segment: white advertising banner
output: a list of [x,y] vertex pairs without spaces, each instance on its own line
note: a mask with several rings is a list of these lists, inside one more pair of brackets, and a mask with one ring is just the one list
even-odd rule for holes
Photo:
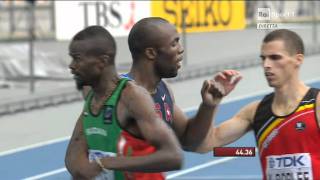
[[56,39],[61,40],[68,40],[72,38],[76,33],[85,27],[92,25],[99,25],[103,26],[110,31],[113,36],[126,36],[129,32],[134,23],[141,19],[145,17],[149,17],[151,13],[150,10],[150,1],[55,1],[55,5]]

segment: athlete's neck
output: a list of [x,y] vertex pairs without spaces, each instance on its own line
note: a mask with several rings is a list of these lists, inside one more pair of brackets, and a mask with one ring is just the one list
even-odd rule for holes
[[142,68],[141,67],[143,66],[136,66],[132,65],[132,67],[129,73],[129,76],[135,80],[137,84],[141,85],[151,93],[154,93],[156,90],[158,84],[161,80],[161,78],[156,75],[151,68],[146,67]]
[[117,71],[110,69],[112,70],[107,70],[102,73],[104,74],[99,77],[101,78],[97,80],[92,87],[94,93],[96,98],[103,97],[110,94],[114,90],[117,85],[120,78],[118,76],[116,72]]
[[279,87],[281,88],[275,88],[275,94],[274,98],[273,103],[274,110],[279,109],[287,109],[287,111],[292,111],[300,102],[306,94],[309,89],[309,87],[304,84],[305,83],[299,81],[298,83],[290,85]]

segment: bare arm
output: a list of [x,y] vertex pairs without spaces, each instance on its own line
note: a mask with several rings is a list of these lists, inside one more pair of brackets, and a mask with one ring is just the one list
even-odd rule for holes
[[[209,132],[213,128],[211,124],[213,118],[216,112],[218,104],[219,104],[223,97],[230,93],[241,79],[239,72],[232,70],[225,70],[215,75],[213,79],[205,81],[202,86],[201,93],[203,101],[200,105],[195,117],[191,118],[188,120],[179,107],[175,105],[174,108],[174,121],[175,125],[174,127],[176,131],[181,143],[185,150],[194,151],[200,146],[206,137]],[[231,78],[236,77],[233,79]]]
[[174,105],[174,121],[177,121],[179,118],[179,122],[174,122],[174,127],[181,144],[184,150],[189,151],[195,151],[196,148],[200,145],[207,135],[208,132],[212,125],[211,124],[212,119],[216,110],[216,107],[207,106],[204,104],[202,102],[195,117],[188,119],[181,109],[176,105]]
[[[223,146],[227,144],[229,144],[235,141],[241,137],[252,128],[252,124],[257,107],[259,103],[260,102],[254,102],[250,104],[241,109],[235,116],[228,120],[222,123],[218,126],[211,129],[210,130],[204,142],[198,147],[197,152],[207,152],[212,151],[213,147],[218,147]],[[213,127],[214,125],[214,120],[213,122]]]
[[87,146],[82,126],[82,114],[78,119],[71,138],[69,144],[67,148],[65,159],[65,165],[67,169],[73,177],[75,179],[88,179],[89,177],[93,177],[97,175],[100,171],[99,167],[94,168],[94,164],[90,166],[87,152]]
[[129,83],[124,90],[121,97],[120,102],[123,102],[123,108],[119,103],[117,109],[121,108],[127,109],[127,117],[136,119],[136,123],[144,139],[148,141],[151,145],[155,146],[157,150],[155,153],[146,156],[128,157],[107,157],[102,159],[102,163],[107,169],[131,171],[148,172],[155,172],[173,170],[181,168],[182,162],[182,152],[176,139],[171,129],[160,119],[158,117],[153,107],[154,106],[153,101],[146,90],[131,83]]

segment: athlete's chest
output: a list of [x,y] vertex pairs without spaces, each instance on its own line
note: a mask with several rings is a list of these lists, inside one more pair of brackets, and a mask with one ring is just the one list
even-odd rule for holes
[[101,99],[102,100],[98,100],[92,99],[92,100],[89,106],[90,110],[93,115],[98,115],[103,107],[104,105],[104,103],[105,101]]

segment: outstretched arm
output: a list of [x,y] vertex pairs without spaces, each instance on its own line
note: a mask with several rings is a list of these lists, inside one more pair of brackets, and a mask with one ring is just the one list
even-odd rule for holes
[[[159,172],[179,169],[182,164],[182,153],[179,144],[172,131],[157,115],[154,109],[153,110],[154,104],[149,94],[146,90],[131,83],[128,83],[122,94],[118,105],[117,110],[126,109],[127,112],[124,113],[126,117],[125,119],[134,119],[140,132],[144,139],[156,148],[156,152],[145,156],[127,157],[107,157],[100,160],[107,169],[131,171],[146,172]],[[118,117],[121,118],[121,115],[118,110]]]
[[252,125],[255,113],[259,103],[258,101],[251,103],[243,108],[234,116],[230,119],[225,121],[218,126],[214,126],[214,120],[213,123],[213,128],[211,128],[205,140],[197,149],[196,151],[202,153],[208,152],[213,150],[213,147],[220,147],[231,143],[235,141],[241,137],[246,133],[252,129]]
[[216,112],[218,104],[219,104],[223,97],[227,95],[234,89],[236,85],[241,79],[240,72],[233,70],[225,70],[215,75],[213,79],[204,81],[201,91],[203,101],[200,106],[196,115],[192,118],[188,120],[179,107],[175,105],[174,108],[174,118],[175,128],[178,133],[178,136],[185,150],[195,151],[202,142],[206,137],[212,127],[211,123],[214,116]]

